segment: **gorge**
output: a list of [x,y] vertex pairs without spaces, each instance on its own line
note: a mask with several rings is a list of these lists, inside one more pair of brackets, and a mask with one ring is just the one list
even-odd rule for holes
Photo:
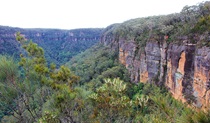
[[185,6],[180,13],[164,15],[144,17],[128,20],[122,23],[113,24],[105,28],[95,28],[64,30],[58,29],[27,29],[3,26],[0,26],[0,122],[21,122],[64,123],[68,122],[75,123],[85,122],[92,123],[116,123],[138,123],[158,122],[163,123],[167,122],[176,123],[191,123],[210,122],[210,13],[210,2],[206,1],[194,6]]

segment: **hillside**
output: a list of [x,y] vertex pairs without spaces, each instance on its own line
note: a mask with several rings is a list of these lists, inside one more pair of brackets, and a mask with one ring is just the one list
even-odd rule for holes
[[10,27],[0,26],[0,54],[6,54],[18,56],[21,50],[19,44],[16,42],[15,35],[16,32],[21,32],[21,34],[25,35],[26,38],[31,40],[36,43],[40,46],[45,50],[45,55],[48,61],[56,63],[58,65],[64,64],[66,62],[75,55],[89,48],[100,40],[100,35],[103,29],[79,29],[69,30],[49,29],[28,29],[16,28]]
[[[0,27],[0,52],[4,55],[0,55],[0,122],[7,123],[96,123],[202,123],[210,123],[210,117],[210,27],[210,2],[204,2],[197,5],[191,6],[185,6],[180,13],[132,19],[121,23],[111,25],[104,29],[82,29],[68,30],[46,29],[25,29],[6,27]],[[20,59],[9,56],[13,54]],[[54,62],[57,64],[48,64],[48,62]],[[22,33],[15,33],[18,31]]]
[[127,71],[123,65],[119,64],[119,62],[116,58],[117,56],[117,52],[113,51],[110,51],[110,48],[102,45],[100,44],[99,44],[90,48],[84,52],[75,56],[68,62],[66,64],[76,75],[80,76],[80,84],[83,85],[87,83],[89,84],[91,83],[95,85],[100,85],[103,81],[104,78],[119,78],[124,81],[129,82],[129,76]]
[[196,107],[203,108],[207,108],[210,103],[210,47],[210,41],[209,37],[210,27],[210,2],[205,2],[195,6],[188,6],[184,7],[181,13],[174,14],[163,16],[155,16],[143,18],[133,19],[120,24],[115,24],[107,27],[102,35],[101,43],[118,52],[118,58],[121,64],[123,64],[128,70],[130,74],[130,80],[133,82],[154,83],[158,85],[167,87],[175,98],[184,102],[192,103]]

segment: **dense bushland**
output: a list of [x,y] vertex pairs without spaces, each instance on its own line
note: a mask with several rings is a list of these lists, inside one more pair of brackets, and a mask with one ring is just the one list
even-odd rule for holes
[[[20,50],[20,59],[15,59],[14,57],[6,55],[0,55],[0,119],[2,123],[20,123],[24,122],[47,123],[100,123],[169,123],[210,123],[210,112],[191,107],[186,103],[182,103],[172,97],[164,87],[158,87],[153,84],[133,83],[129,82],[129,74],[125,67],[118,62],[117,53],[113,51],[108,47],[98,44],[76,56],[64,65],[57,67],[54,63],[49,64],[44,54],[44,50],[38,45],[32,41],[26,39],[18,32],[15,37],[24,50]],[[132,38],[140,44],[140,46],[144,46],[146,41],[160,38],[155,34],[169,36],[167,41],[169,42],[178,35],[185,35],[196,34],[205,35],[209,30],[208,26],[209,24],[209,2],[205,2],[197,6],[185,7],[180,14],[176,14],[164,16],[151,17],[131,20],[121,24],[116,24],[109,27],[105,32],[109,35],[116,35],[120,38]],[[201,43],[206,45],[206,39]],[[191,43],[199,43],[197,42],[188,42]]]
[[[185,6],[180,13],[176,13],[167,15],[153,16],[141,18],[133,19],[124,22],[119,24],[114,24],[105,29],[104,32],[105,37],[113,37],[117,38],[113,40],[116,40],[122,38],[128,40],[133,40],[140,46],[138,47],[142,47],[146,46],[146,42],[149,41],[158,41],[160,44],[164,37],[167,41],[167,43],[172,43],[183,44],[183,39],[191,39],[186,43],[193,44],[197,44],[200,46],[210,46],[208,35],[210,21],[209,23],[210,6],[210,2],[206,1],[192,6]],[[202,35],[203,40],[198,40],[198,35]]]
[[100,35],[103,29],[99,28],[76,29],[69,30],[49,29],[28,29],[9,27],[4,26],[0,26],[0,54],[2,54],[13,55],[15,58],[19,58],[19,55],[22,50],[19,43],[15,41],[15,32],[19,32],[27,38],[32,40],[40,46],[45,50],[45,56],[48,63],[53,62],[57,65],[61,65],[68,61],[74,56],[84,51],[92,46],[97,43],[100,39]]

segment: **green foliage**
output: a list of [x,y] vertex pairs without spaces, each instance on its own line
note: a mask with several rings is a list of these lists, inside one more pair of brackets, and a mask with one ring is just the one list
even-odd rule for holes
[[[123,39],[127,41],[135,41],[138,45],[138,49],[143,49],[148,41],[155,41],[161,43],[164,39],[169,43],[183,43],[183,37],[189,37],[189,43],[191,43],[196,44],[200,42],[196,41],[194,41],[196,34],[196,33],[205,34],[205,32],[209,31],[209,26],[210,2],[206,1],[207,2],[201,2],[200,4],[192,6],[185,6],[181,12],[179,13],[167,15],[155,16],[141,18],[133,19],[124,22],[120,24],[114,24],[106,28],[104,34],[103,32],[103,37],[107,37],[110,41],[109,37],[114,37],[116,38],[111,40],[119,41],[119,39]],[[208,45],[208,42],[204,44],[204,46]],[[166,36],[168,38],[163,38]],[[208,41],[208,39],[204,39],[206,40]]]
[[[129,83],[124,82],[118,78],[116,79],[105,79],[103,84],[95,90],[95,92],[89,95],[90,101],[92,102],[91,105],[93,105],[91,113],[89,116],[89,121],[92,122],[138,122],[149,123],[158,122],[165,123],[169,122],[172,123],[177,122],[186,123],[190,122],[195,123],[205,123],[209,122],[209,112],[197,111],[193,109],[188,108],[188,106],[174,99],[165,89],[161,89],[155,85],[149,84],[143,84],[135,85],[131,88],[127,88]],[[128,89],[134,89],[133,93],[129,92]],[[131,94],[131,97],[127,96]]]
[[0,120],[5,114],[9,115],[12,112],[12,108],[16,105],[15,104],[13,100],[17,95],[17,91],[15,87],[16,81],[16,79],[18,75],[18,67],[16,63],[14,61],[12,57],[9,57],[0,55],[0,110]]
[[[51,32],[43,33],[46,40],[45,44],[36,44],[31,41],[27,41],[20,33],[15,34],[17,39],[24,50],[20,56],[20,60],[18,65],[11,57],[4,56],[0,56],[0,116],[1,122],[39,122],[48,123],[69,122],[73,123],[80,122],[96,122],[109,123],[114,122],[118,123],[127,122],[131,122],[152,123],[157,122],[166,123],[170,122],[173,123],[177,122],[186,123],[205,123],[210,122],[210,113],[191,108],[184,104],[176,100],[169,94],[165,88],[160,88],[152,84],[144,84],[140,83],[136,84],[129,83],[129,77],[128,72],[123,65],[119,64],[117,58],[118,53],[113,51],[108,47],[97,45],[76,56],[66,63],[68,67],[61,65],[58,69],[55,65],[66,62],[74,55],[84,50],[93,44],[85,41],[82,43],[84,37],[92,39],[93,35],[98,34],[98,31],[89,32],[88,30],[76,30],[60,34],[58,30],[51,30]],[[207,2],[198,6],[184,7],[181,13],[164,16],[158,16],[135,19],[119,24],[110,25],[103,33],[108,36],[115,36],[116,42],[121,38],[136,41],[139,49],[146,46],[147,41],[161,41],[165,35],[170,37],[166,41],[174,42],[176,36],[181,35],[187,35],[192,32],[203,34],[209,30],[209,3]],[[73,39],[69,39],[77,42],[78,38],[80,43],[76,46],[68,42],[62,43],[66,36],[70,34]],[[50,61],[56,61],[56,64],[52,64],[48,65],[44,54],[44,50],[38,45],[46,47],[45,51]],[[52,42],[52,39],[56,39],[58,42]],[[71,47],[76,52],[70,52]],[[77,74],[75,76],[70,69]],[[83,33],[87,31],[87,35]],[[54,33],[53,37],[50,33]]]
[[193,117],[192,118],[194,122],[195,123],[199,123],[197,122],[202,123],[209,123],[210,121],[210,111],[204,112],[200,111],[202,112],[195,113]]
[[198,22],[197,22],[195,26],[192,30],[192,32],[195,32],[193,33],[197,32],[202,34],[203,32],[210,31],[210,27],[209,29],[210,23],[210,15],[205,17],[200,18]]
[[210,111],[209,110],[205,111],[199,111],[193,112],[190,110],[185,110],[184,109],[183,114],[177,121],[179,123],[209,123],[210,121],[210,117],[209,119],[210,113]]
[[102,29],[74,29],[76,30],[72,30],[66,31],[68,30],[61,31],[57,30],[53,30],[45,32],[45,36],[41,37],[43,38],[43,41],[35,42],[37,43],[45,49],[45,55],[47,60],[51,62],[53,62],[57,65],[61,65],[65,63],[71,59],[74,56],[84,51],[92,46],[98,42],[100,37],[100,33],[102,32]]
[[18,66],[14,61],[12,57],[8,57],[6,56],[0,55],[0,71],[1,69],[0,74],[0,81],[5,82],[15,83],[15,80],[18,75]]
[[[141,122],[145,123],[162,122],[181,122],[185,123],[190,122],[194,123],[201,122],[209,122],[209,113],[207,112],[198,111],[189,108],[184,104],[172,98],[166,89],[157,87],[151,84],[144,84],[140,83],[136,85],[134,84],[124,82],[123,80],[129,79],[125,70],[115,59],[116,56],[114,52],[110,52],[109,48],[98,46],[93,47],[68,63],[74,71],[81,75],[82,81],[79,83],[74,83],[78,81],[79,77],[73,74],[67,67],[63,66],[56,70],[56,64],[47,65],[42,48],[30,41],[29,42],[20,37],[19,39],[27,55],[22,55],[18,66],[11,57],[0,56],[0,68],[9,72],[0,71],[0,95],[0,108],[1,122],[41,122],[46,123],[50,122],[54,123],[61,122]],[[90,78],[86,79],[87,74]],[[101,47],[104,50],[100,50]]]
[[[164,88],[160,89],[160,88],[152,84],[139,84],[131,87],[130,90],[134,90],[132,91],[127,91],[127,92],[133,100],[136,98],[136,94],[141,96],[138,96],[139,100],[143,100],[139,102],[147,102],[145,103],[147,104],[138,111],[134,111],[136,115],[134,115],[132,121],[145,123],[149,122],[153,123],[154,122],[172,122],[170,123],[177,122],[187,123],[191,122],[195,123],[196,122],[202,122],[203,119],[204,121],[205,122],[209,122],[208,117],[209,113],[207,111],[206,113],[200,110],[196,110],[188,108],[187,109],[188,106],[174,99]],[[146,94],[150,98],[145,97]],[[138,110],[138,107],[134,108]],[[143,105],[140,103],[139,106]]]
[[[25,50],[26,55],[21,54],[20,57],[19,67],[11,58],[3,56],[0,57],[0,65],[1,69],[0,76],[1,79],[0,84],[1,92],[2,96],[0,98],[1,107],[5,107],[0,113],[3,118],[3,122],[37,122],[39,119],[44,122],[55,122],[60,121],[64,117],[68,115],[66,112],[72,110],[69,109],[74,109],[72,103],[68,103],[75,98],[75,94],[76,95],[72,86],[79,78],[70,72],[69,68],[62,66],[57,70],[55,65],[51,64],[50,69],[47,65],[44,55],[43,49],[36,44],[31,41],[27,41],[20,33],[16,33],[17,39]],[[56,114],[49,114],[49,110],[44,106],[48,106],[50,102],[52,110],[57,111]],[[21,70],[21,73],[19,77],[18,70],[18,66]],[[14,121],[8,120],[7,116],[10,119]],[[73,117],[72,115],[67,117]],[[65,109],[69,108],[67,111]]]
[[130,115],[132,110],[131,111],[132,102],[129,98],[129,97],[125,95],[126,84],[118,78],[119,79],[112,79],[114,80],[108,79],[104,79],[105,83],[100,87],[96,90],[96,92],[89,96],[93,101],[95,105],[93,115],[92,113],[91,118],[100,120],[100,122],[115,122],[119,121],[124,122],[128,119]]
[[58,117],[57,114],[56,114],[53,112],[45,111],[44,115],[42,117],[39,121],[39,122],[44,123],[59,123],[60,122]]
[[67,64],[70,68],[76,75],[80,76],[80,84],[85,84],[83,83],[92,82],[88,84],[97,82],[97,84],[102,83],[103,79],[106,78],[115,78],[120,77],[120,79],[122,79],[126,81],[129,81],[128,73],[125,68],[124,66],[119,64],[116,58],[117,57],[117,53],[111,50],[110,48],[102,46],[103,45],[97,45],[93,47],[84,52],[70,60]]
[[45,50],[45,56],[48,63],[53,62],[57,65],[59,66],[70,60],[73,56],[79,54],[79,53],[84,51],[92,46],[97,43],[100,39],[100,35],[103,29],[99,28],[76,29],[70,30],[47,29],[25,29],[8,27],[4,26],[0,26],[0,54],[12,55],[16,58],[19,58],[19,55],[23,50],[20,46],[18,42],[15,41],[15,36],[13,35],[17,32],[21,32],[27,39],[31,39]]

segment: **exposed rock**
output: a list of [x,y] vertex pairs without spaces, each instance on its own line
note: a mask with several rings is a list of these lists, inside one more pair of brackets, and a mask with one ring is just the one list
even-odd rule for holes
[[140,69],[140,74],[139,72],[140,76],[140,80],[139,81],[144,83],[148,81],[149,78],[147,77],[149,77],[147,69],[146,57],[145,54],[142,53],[141,56],[140,67],[139,65]]
[[193,78],[192,76],[194,72],[194,58],[195,46],[184,46],[170,45],[172,46],[168,49],[167,66],[167,73],[169,74],[166,74],[166,87],[168,87],[170,92],[172,93],[175,98],[183,101],[183,102],[187,101],[189,102],[194,101],[193,92]]
[[148,80],[154,79],[154,78],[158,79],[159,75],[160,62],[161,58],[160,48],[158,44],[159,43],[153,42],[148,42],[145,48],[146,57],[146,61],[148,74]]
[[[206,47],[204,47],[202,48],[197,50],[196,55],[195,53],[195,58],[194,67],[195,65],[194,74],[193,89],[194,93],[193,94],[196,99],[195,105],[197,106],[197,105],[204,107],[209,106],[210,100],[210,67],[210,49]],[[198,105],[200,104],[202,104],[203,105]]]
[[166,73],[167,67],[167,45],[166,40],[164,40],[162,45],[160,45],[160,56],[161,54],[160,58],[161,56],[160,67],[160,72],[159,81],[158,85],[162,86],[163,84],[164,86]]
[[[210,103],[210,48],[206,47],[201,48],[197,48],[195,44],[186,44],[181,45],[171,44],[167,44],[165,39],[163,38],[162,44],[157,41],[148,41],[145,47],[141,47],[133,40],[120,39],[118,40],[102,42],[106,45],[111,46],[112,50],[118,50],[119,54],[119,62],[126,66],[130,73],[130,80],[136,83],[141,82],[145,83],[146,82],[156,82],[158,85],[167,87],[174,97],[175,98],[184,102],[188,102],[192,103],[197,107],[206,108]],[[184,38],[185,41],[190,39]]]

